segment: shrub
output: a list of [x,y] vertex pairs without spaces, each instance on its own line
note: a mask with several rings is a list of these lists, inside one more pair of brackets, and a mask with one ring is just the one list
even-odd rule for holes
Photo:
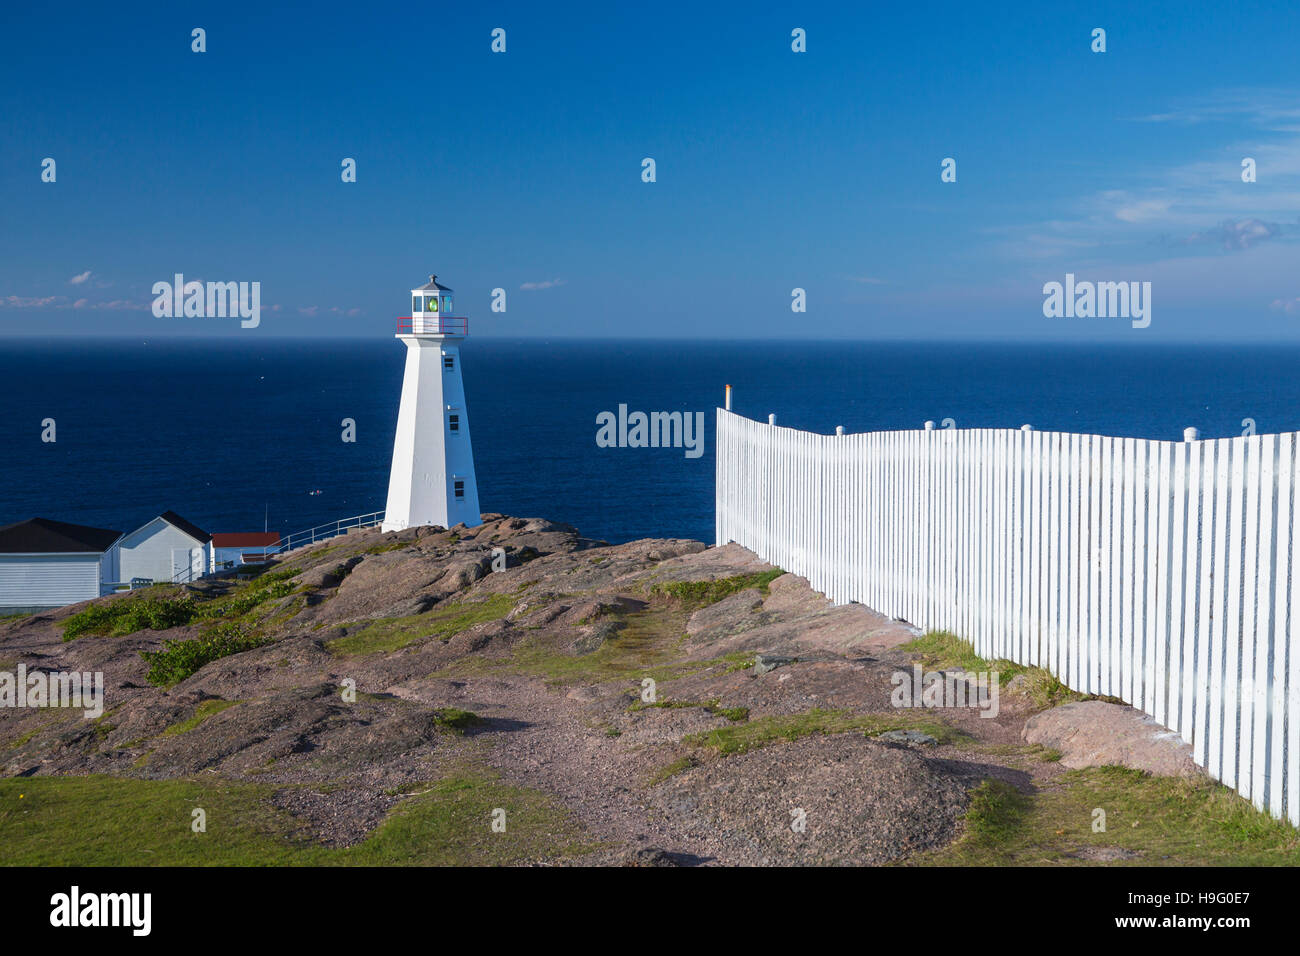
[[161,630],[188,624],[198,616],[198,610],[194,602],[187,598],[130,598],[91,606],[67,619],[64,624],[63,639],[69,641],[87,634],[101,634],[114,637],[130,634],[143,629]]
[[269,638],[249,633],[235,623],[221,623],[199,638],[184,640],[164,640],[160,651],[140,651],[141,655],[150,666],[146,677],[149,682],[157,686],[170,686],[187,678],[212,661],[271,643]]

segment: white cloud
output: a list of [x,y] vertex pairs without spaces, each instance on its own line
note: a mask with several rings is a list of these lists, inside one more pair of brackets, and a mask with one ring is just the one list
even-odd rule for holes
[[91,275],[91,270],[86,270],[86,271],[77,275],[72,277],[69,281],[69,284],[75,285],[79,285],[87,281]]

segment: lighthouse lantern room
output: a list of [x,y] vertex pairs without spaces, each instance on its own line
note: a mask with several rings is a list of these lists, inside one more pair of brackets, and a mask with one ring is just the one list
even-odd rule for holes
[[481,522],[459,347],[468,334],[468,318],[453,315],[453,291],[431,275],[427,285],[411,290],[412,316],[399,318],[396,337],[405,344],[407,350],[385,517],[381,529],[386,532],[431,524],[448,528],[460,523],[473,526]]

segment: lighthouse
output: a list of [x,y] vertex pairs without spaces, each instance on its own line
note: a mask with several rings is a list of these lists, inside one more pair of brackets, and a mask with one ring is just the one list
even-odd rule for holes
[[407,349],[383,531],[395,531],[417,526],[436,525],[449,528],[459,523],[474,526],[481,522],[470,433],[463,384],[460,346],[468,334],[468,318],[453,315],[453,291],[430,274],[428,283],[411,291],[412,315],[397,319],[397,337]]

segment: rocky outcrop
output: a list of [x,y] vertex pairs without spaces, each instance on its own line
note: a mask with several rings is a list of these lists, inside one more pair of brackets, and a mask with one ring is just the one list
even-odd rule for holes
[[1108,765],[1122,766],[1164,776],[1195,776],[1203,773],[1192,760],[1192,749],[1180,736],[1134,708],[1101,701],[1084,701],[1062,705],[1032,716],[1026,722],[1023,733],[1026,742],[1057,750],[1061,753],[1061,765],[1072,769]]

